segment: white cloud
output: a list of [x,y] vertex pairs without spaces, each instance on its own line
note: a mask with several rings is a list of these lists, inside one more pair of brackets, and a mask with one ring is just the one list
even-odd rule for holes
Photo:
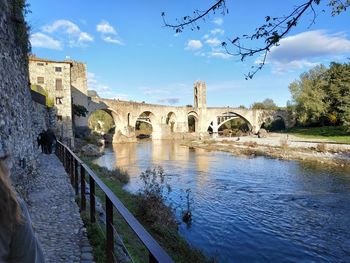
[[62,35],[60,36],[64,38],[68,37],[67,41],[70,45],[71,47],[74,46],[85,46],[87,42],[92,42],[94,39],[91,35],[86,32],[81,31],[79,27],[74,23],[68,20],[62,19],[61,20],[57,20],[50,25],[47,25],[42,27],[42,31],[48,33],[58,35]]
[[112,26],[106,21],[101,21],[96,27],[97,32],[103,33],[106,34],[110,34],[115,35],[117,34],[116,31],[113,26]]
[[209,38],[204,42],[211,46],[219,46],[221,43],[221,41],[216,38]]
[[185,50],[186,49],[193,50],[197,50],[202,48],[203,46],[203,45],[200,40],[189,40],[187,43]]
[[223,35],[225,31],[224,30],[219,28],[216,28],[210,31],[210,33],[214,35],[218,34]]
[[320,60],[330,58],[337,56],[350,54],[350,41],[343,33],[329,34],[325,31],[321,30],[316,31],[310,31],[287,37],[280,41],[280,45],[272,48],[268,56],[267,63],[271,63],[273,66],[273,72],[279,73],[296,69],[301,69],[307,67],[312,67],[318,64]]
[[91,72],[87,72],[88,84],[88,89],[91,90],[95,90],[100,97],[110,99],[119,99],[126,100],[128,97],[128,95],[123,93],[119,93],[113,90],[107,85],[103,84],[98,81],[98,77],[93,73]]
[[49,36],[39,32],[40,33],[35,33],[30,36],[30,40],[31,44],[33,47],[37,47],[51,49],[58,50],[62,50],[62,44],[60,41],[56,40]]
[[119,45],[124,45],[124,44],[119,38],[118,40],[118,36],[117,32],[113,26],[108,23],[110,22],[105,21],[101,21],[96,27],[97,32],[100,32],[102,40],[108,43]]
[[232,55],[229,54],[224,52],[218,51],[211,51],[210,53],[209,51],[208,57],[212,57],[226,59],[232,58]]
[[123,42],[115,38],[109,37],[111,36],[102,36],[102,38],[105,42],[114,44],[119,45],[124,45]]
[[91,42],[93,41],[93,37],[87,33],[85,32],[81,32],[79,36],[79,37],[78,41],[81,42]]
[[224,21],[223,18],[215,18],[212,22],[216,24],[217,25],[221,26],[222,25]]

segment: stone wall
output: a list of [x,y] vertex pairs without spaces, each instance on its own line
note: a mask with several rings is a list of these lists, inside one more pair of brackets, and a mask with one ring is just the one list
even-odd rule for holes
[[44,105],[42,105],[38,103],[33,102],[32,105],[32,130],[34,138],[37,138],[39,134],[40,133],[44,130],[50,129],[55,130],[56,126],[56,109],[54,108],[49,108]]
[[32,121],[31,110],[33,106],[30,93],[28,74],[27,52],[25,42],[28,41],[28,36],[24,33],[25,24],[21,10],[12,6],[17,3],[16,1],[2,0],[0,2],[0,156],[7,154],[12,155],[12,172],[15,175],[34,168],[36,164],[35,159],[35,139],[32,130]]
[[[87,64],[74,61],[71,61],[72,65],[71,70],[71,85],[73,101],[73,104],[84,106],[87,110],[88,106],[87,81],[86,69],[86,65]],[[87,122],[87,117],[82,117],[74,116],[73,114],[73,121],[75,126],[78,127],[85,126]]]

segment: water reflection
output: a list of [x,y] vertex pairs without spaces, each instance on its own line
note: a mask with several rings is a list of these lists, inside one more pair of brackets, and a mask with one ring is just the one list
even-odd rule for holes
[[223,152],[209,152],[199,149],[191,149],[169,141],[153,141],[141,143],[112,145],[114,147],[106,150],[106,154],[95,161],[100,164],[110,168],[118,166],[127,170],[132,178],[126,188],[131,191],[136,191],[139,186],[138,175],[147,168],[160,164],[171,178],[170,182],[173,189],[172,198],[177,205],[181,202],[179,197],[185,188],[191,188],[194,199],[193,223],[189,230],[184,224],[180,226],[181,233],[190,243],[204,250],[209,255],[217,255],[221,262],[350,262],[350,176],[348,171],[315,167],[291,161],[284,161],[262,158],[239,158]]

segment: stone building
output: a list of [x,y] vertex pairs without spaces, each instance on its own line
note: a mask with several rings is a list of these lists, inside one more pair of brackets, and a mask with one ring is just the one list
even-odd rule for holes
[[34,56],[29,56],[29,68],[30,84],[33,85],[39,86],[48,92],[48,97],[52,100],[57,113],[56,134],[60,139],[74,147],[74,125],[78,125],[86,122],[85,117],[78,117],[73,115],[73,104],[81,105],[87,108],[87,87],[86,66],[84,63],[76,62],[71,60],[61,61],[56,61],[39,58]]

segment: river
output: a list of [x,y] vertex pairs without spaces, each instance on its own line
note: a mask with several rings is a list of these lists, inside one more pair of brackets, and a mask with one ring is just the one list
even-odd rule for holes
[[192,191],[193,203],[193,221],[191,227],[181,224],[180,232],[189,243],[201,249],[209,256],[214,256],[221,262],[350,262],[350,172],[344,170],[324,167],[292,161],[285,161],[260,157],[255,158],[237,157],[225,152],[210,152],[200,149],[192,149],[171,141],[149,141],[130,144],[117,144],[110,148],[106,148],[104,155],[95,160],[97,164],[110,168],[117,166],[128,171],[130,175],[130,182],[125,189],[135,193],[140,187],[139,174],[149,167],[162,166],[167,174],[173,189],[171,196],[175,204],[183,203],[180,198],[189,187]]

